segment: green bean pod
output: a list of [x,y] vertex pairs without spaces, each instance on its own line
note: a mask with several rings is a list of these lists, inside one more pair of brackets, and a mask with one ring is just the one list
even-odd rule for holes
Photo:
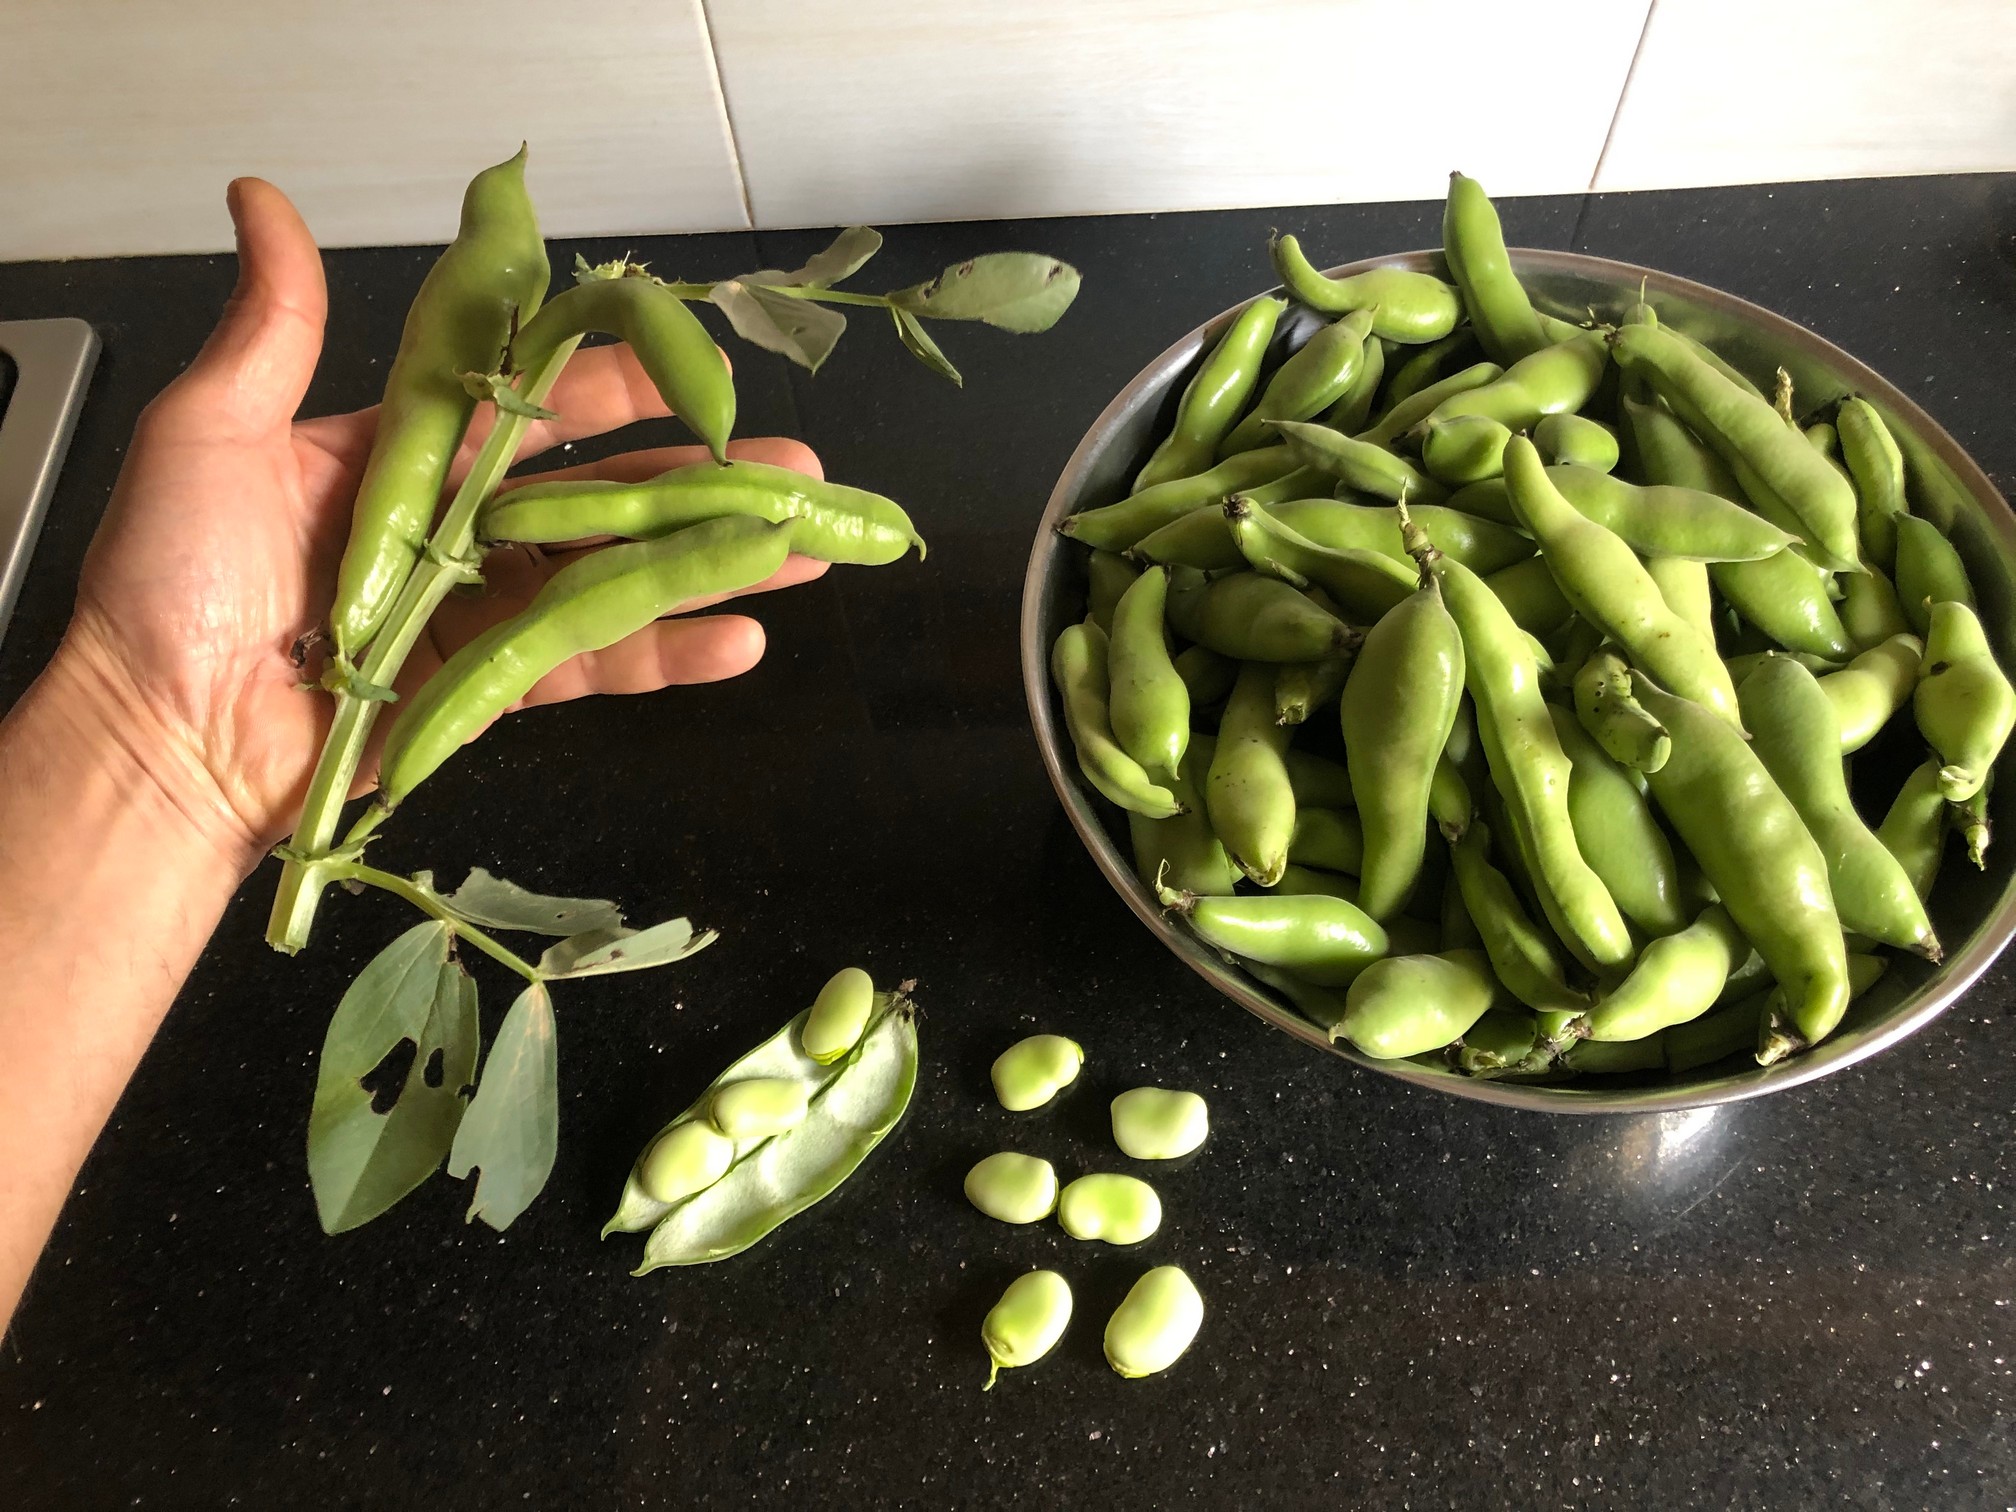
[[[1762,1002],[1757,1030],[1755,1059],[1759,1064],[1767,1066],[1811,1042],[1790,1021],[1785,1007],[1786,995],[1782,986],[1771,989]],[[1848,974],[1847,999],[1852,1003],[1877,983],[1888,970],[1889,958],[1866,953],[1852,952],[1846,955]]]
[[1284,758],[1293,732],[1275,721],[1273,689],[1275,669],[1266,663],[1249,662],[1242,666],[1221,718],[1217,740],[1209,755],[1204,795],[1211,828],[1240,869],[1262,886],[1280,881],[1294,829],[1297,804]]
[[1450,845],[1453,875],[1466,910],[1499,981],[1511,995],[1534,1010],[1581,1013],[1588,1001],[1568,986],[1564,966],[1551,934],[1528,914],[1507,876],[1490,861],[1492,834],[1487,824],[1475,819]]
[[1166,784],[1183,809],[1169,818],[1152,819],[1130,810],[1128,820],[1136,873],[1143,885],[1152,889],[1160,878],[1178,890],[1203,895],[1231,895],[1242,875],[1211,828],[1197,778],[1208,770],[1208,763],[1194,745]]
[[457,235],[427,274],[408,312],[378,412],[372,444],[359,482],[329,622],[339,655],[352,662],[379,630],[426,543],[449,471],[477,402],[461,384],[464,372],[488,373],[496,364],[516,320],[533,318],[547,287],[549,271],[545,248],[524,184],[525,148],[513,157],[476,175],[465,191]]
[[1382,499],[1435,504],[1443,502],[1448,491],[1401,457],[1385,448],[1308,422],[1273,422],[1292,452],[1305,464],[1320,469],[1354,489]]
[[1359,886],[1356,876],[1291,862],[1284,869],[1280,878],[1268,889],[1275,895],[1284,897],[1321,896],[1340,899],[1355,906],[1359,905]]
[[1602,997],[1574,1027],[1581,1038],[1610,1042],[1635,1041],[1699,1017],[1713,1006],[1732,972],[1751,956],[1751,946],[1719,904],[1704,910],[1690,926],[1649,942],[1623,982]]
[[[1439,934],[1442,949],[1484,949],[1483,936],[1470,914],[1463,898],[1460,883],[1452,868],[1445,880],[1442,892]],[[1457,830],[1459,837],[1465,830]]]
[[1357,876],[1363,864],[1365,842],[1363,826],[1357,814],[1347,810],[1306,807],[1298,809],[1287,852],[1290,863]]
[[1920,899],[1928,897],[1940,868],[1949,831],[1948,804],[1940,783],[1941,762],[1932,758],[1910,772],[1876,831],[1877,838],[1898,861]]
[[1495,419],[1514,432],[1530,431],[1546,415],[1580,410],[1596,392],[1610,361],[1604,334],[1591,331],[1559,344],[1545,346],[1518,360],[1495,382],[1443,399],[1423,424],[1430,424],[1465,415],[1480,415]]
[[1579,849],[1628,918],[1650,937],[1673,934],[1687,925],[1677,866],[1669,841],[1654,816],[1642,788],[1644,778],[1611,758],[1583,728],[1575,714],[1557,704],[1548,706],[1562,748],[1572,767],[1567,805]]
[[1237,495],[1222,506],[1227,532],[1242,560],[1260,573],[1304,589],[1313,584],[1332,596],[1347,615],[1375,622],[1411,594],[1417,576],[1392,559],[1375,552],[1349,548],[1333,548],[1315,542]]
[[1087,619],[1111,636],[1112,616],[1123,594],[1139,575],[1140,569],[1136,563],[1116,552],[1094,550],[1088,561]]
[[1894,946],[1912,949],[1937,962],[1942,952],[1920,900],[1899,863],[1856,814],[1847,789],[1838,723],[1832,703],[1811,673],[1790,659],[1774,658],[1757,667],[1740,690],[1744,715],[1752,727],[1754,752],[1805,823],[1826,859],[1833,902],[1844,928]]
[[1160,820],[1181,812],[1181,804],[1169,789],[1156,783],[1146,770],[1120,747],[1112,732],[1109,711],[1108,648],[1106,635],[1092,624],[1067,625],[1052,646],[1051,668],[1081,771],[1095,789],[1122,809]]
[[1225,897],[1192,897],[1163,887],[1157,891],[1165,907],[1182,916],[1199,937],[1216,948],[1287,970],[1319,986],[1344,986],[1387,952],[1387,934],[1376,921],[1342,898],[1322,894]]
[[1348,386],[1329,408],[1316,417],[1319,424],[1351,435],[1368,424],[1385,369],[1385,344],[1376,336],[1367,336],[1357,370]]
[[1267,349],[1287,302],[1264,295],[1251,301],[1237,313],[1212,351],[1205,358],[1180,399],[1172,432],[1159,444],[1132,483],[1136,494],[1159,484],[1190,477],[1211,467],[1219,444],[1232,429],[1252,398]]
[[1897,634],[1910,633],[1911,627],[1894,586],[1883,570],[1872,563],[1866,563],[1863,573],[1847,575],[1838,612],[1843,626],[1858,650],[1867,652]]
[[1740,729],[1734,686],[1713,644],[1671,611],[1629,544],[1570,505],[1551,481],[1531,441],[1521,437],[1508,446],[1506,476],[1515,507],[1540,544],[1543,555],[1566,596],[1579,612],[1599,626],[1662,684],[1708,707]]
[[605,535],[634,540],[655,539],[694,524],[731,515],[745,515],[777,523],[795,518],[794,551],[829,562],[885,566],[915,546],[922,557],[926,547],[906,513],[890,499],[764,463],[736,461],[721,465],[705,462],[675,469],[638,483],[584,480],[531,485],[497,494],[479,516],[478,533],[483,540],[547,544]]
[[1731,500],[1707,491],[1667,485],[1640,486],[1583,466],[1551,466],[1544,470],[1549,481],[1583,516],[1615,533],[1640,553],[1707,563],[1764,559],[1796,543],[1794,537]]
[[1265,446],[1276,440],[1269,423],[1282,420],[1305,421],[1323,412],[1348,391],[1359,372],[1374,312],[1361,309],[1317,331],[1276,370],[1249,411],[1217,447],[1219,458]]
[[1181,761],[1189,740],[1191,711],[1188,691],[1169,654],[1163,623],[1167,595],[1168,569],[1154,566],[1141,574],[1123,594],[1114,613],[1108,652],[1111,728],[1122,749],[1145,769],[1157,773],[1172,773]]
[[1314,662],[1281,664],[1276,677],[1275,698],[1276,722],[1286,727],[1305,723],[1313,714],[1335,702],[1339,698],[1356,653],[1346,654]]
[[1728,723],[1694,702],[1666,693],[1640,674],[1633,678],[1635,696],[1672,736],[1671,757],[1648,780],[1655,802],[1714,887],[1735,925],[1750,941],[1786,993],[1789,1013],[1806,1040],[1817,1043],[1837,1025],[1847,1004],[1848,978],[1840,919],[1834,907],[1826,859],[1799,814],[1746,741]]
[[1768,402],[1756,398],[1722,375],[1666,330],[1645,326],[1625,326],[1609,337],[1618,360],[1627,371],[1643,375],[1683,420],[1731,464],[1741,463],[1804,527],[1801,533],[1821,564],[1838,571],[1856,571],[1859,561],[1856,536],[1856,502],[1853,485],[1799,435],[1786,427]]
[[1608,475],[1620,462],[1619,440],[1615,431],[1603,423],[1575,413],[1561,412],[1543,416],[1534,427],[1533,440],[1549,465],[1574,465]]
[[1669,609],[1692,628],[1711,647],[1717,644],[1714,593],[1706,564],[1684,558],[1653,556],[1645,559],[1645,568]]
[[1564,1049],[1560,1057],[1560,1065],[1578,1074],[1616,1075],[1661,1069],[1665,1066],[1664,1035],[1656,1033],[1639,1039],[1621,1042],[1584,1039],[1573,1042]]
[[1349,771],[1364,839],[1360,905],[1375,919],[1387,920],[1407,903],[1420,876],[1426,841],[1430,785],[1464,693],[1463,637],[1443,603],[1440,586],[1426,574],[1420,588],[1384,616],[1367,635],[1342,693],[1340,719]]
[[1548,338],[1526,292],[1512,270],[1498,213],[1480,184],[1459,173],[1452,173],[1443,222],[1444,256],[1480,344],[1493,360],[1508,365],[1548,345]]
[[665,404],[707,447],[717,464],[727,462],[725,449],[736,415],[736,395],[726,357],[685,301],[653,277],[630,275],[579,283],[550,299],[531,320],[519,324],[510,346],[510,363],[519,371],[535,371],[562,345],[596,331],[612,335],[628,345]]
[[1485,415],[1468,414],[1424,422],[1419,436],[1422,465],[1430,476],[1446,486],[1458,489],[1502,476],[1504,448],[1513,434],[1502,423]]
[[1277,274],[1291,295],[1311,308],[1331,316],[1363,311],[1372,315],[1371,334],[1396,342],[1410,344],[1432,342],[1449,335],[1463,313],[1457,290],[1432,275],[1398,268],[1376,268],[1341,279],[1328,278],[1308,261],[1294,235],[1285,233],[1270,240],[1270,252]]
[[[1274,519],[1317,544],[1337,549],[1373,551],[1403,567],[1411,581],[1416,570],[1402,539],[1397,511],[1389,506],[1365,505],[1325,498],[1305,498],[1267,507]],[[1479,574],[1490,574],[1533,556],[1533,543],[1516,529],[1441,506],[1421,504],[1409,499],[1409,514],[1435,548]]]
[[1588,658],[1573,680],[1573,696],[1578,719],[1604,752],[1624,766],[1648,775],[1658,770],[1670,756],[1671,742],[1667,730],[1640,705],[1633,691],[1628,664],[1613,650],[1603,650]]
[[[1387,382],[1384,403],[1387,410],[1411,398],[1444,377],[1453,360],[1478,351],[1474,332],[1466,326],[1439,340],[1420,347],[1410,353],[1393,371]],[[1354,428],[1338,424],[1334,428],[1353,433]]]
[[1183,637],[1240,660],[1267,662],[1306,662],[1339,655],[1357,643],[1358,633],[1287,583],[1261,573],[1239,572],[1215,579],[1194,592],[1172,589],[1168,603],[1168,620]]
[[609,547],[580,557],[553,575],[520,613],[491,627],[452,655],[412,698],[400,702],[380,759],[378,807],[389,812],[445,761],[543,678],[572,657],[609,646],[689,602],[754,586],[780,569],[788,556],[796,525],[729,516],[657,540]]
[[[1950,600],[1934,602],[1913,704],[1919,730],[1942,759],[1941,788],[1950,802],[1964,803],[1985,785],[2016,720],[2016,693],[1998,665],[1974,610],[1962,603]],[[1900,559],[1905,539],[1900,533]]]
[[1905,514],[1894,521],[1897,593],[1910,626],[1921,637],[1928,635],[1932,604],[1943,601],[1957,602],[1975,610],[1977,601],[1964,565],[1946,533],[1929,521]]
[[1137,491],[1119,502],[1069,515],[1057,525],[1059,533],[1093,547],[1115,552],[1129,550],[1152,532],[1205,505],[1215,504],[1234,493],[1252,490],[1297,471],[1300,465],[1285,444],[1238,454],[1205,471]]
[[1868,743],[1913,694],[1923,656],[1923,645],[1910,634],[1898,634],[1854,659],[1846,667],[1819,678],[1819,686],[1831,702],[1838,723],[1842,754],[1852,753]]
[[[1228,529],[1223,503],[1195,509],[1146,535],[1126,553],[1137,562],[1191,568],[1214,573],[1235,569],[1246,562]],[[1223,502],[1246,497],[1235,493]]]
[[1522,1067],[1534,1051],[1539,1027],[1534,1015],[1522,1009],[1490,1008],[1450,1045],[1458,1068],[1467,1075],[1486,1076]]
[[1843,401],[1835,419],[1841,456],[1857,494],[1859,534],[1868,560],[1887,572],[1895,566],[1897,518],[1907,514],[1904,461],[1898,445],[1879,413],[1864,398],[1852,397]]
[[1550,636],[1565,628],[1576,615],[1575,607],[1563,593],[1555,575],[1543,557],[1537,555],[1480,578],[1520,630],[1535,638]]
[[1492,383],[1502,376],[1504,370],[1493,362],[1479,362],[1393,401],[1376,423],[1355,435],[1354,439],[1373,445],[1390,448],[1397,440],[1423,422],[1448,398]]
[[1193,710],[1207,708],[1221,703],[1230,694],[1238,669],[1238,662],[1204,646],[1192,645],[1174,657],[1173,666],[1184,682]]
[[1475,950],[1453,950],[1444,953],[1388,957],[1365,966],[1350,984],[1344,1016],[1336,1031],[1362,1053],[1377,1060],[1399,1059],[1441,1048],[1465,1034],[1499,999],[1500,991],[1486,954]]

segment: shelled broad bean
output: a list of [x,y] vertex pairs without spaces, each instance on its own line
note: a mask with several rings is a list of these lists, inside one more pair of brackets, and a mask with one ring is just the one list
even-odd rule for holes
[[[1854,394],[1802,410],[1786,382],[1743,372],[1641,299],[1611,325],[1545,313],[1520,285],[1482,187],[1456,175],[1444,229],[1448,282],[1423,272],[1386,280],[1409,318],[1366,317],[1369,292],[1318,275],[1292,236],[1273,244],[1288,294],[1319,316],[1306,358],[1251,368],[1252,332],[1274,326],[1279,298],[1265,295],[1229,328],[1250,408],[1210,419],[1234,444],[1209,453],[1190,402],[1136,495],[1066,520],[1061,533],[1098,548],[1109,580],[1125,561],[1169,574],[1163,646],[1129,627],[1157,668],[1210,662],[1212,698],[1190,700],[1188,782],[1119,786],[1095,763],[1087,778],[1130,814],[1139,877],[1187,927],[1372,1058],[1407,1057],[1457,1074],[1548,1081],[1686,1073],[1748,1053],[1765,1065],[1825,1038],[1899,948],[1938,962],[1933,885],[1949,842],[1985,867],[1989,777],[2016,720],[2016,696],[1991,644],[1951,524],[1950,486],[1927,508],[1923,480],[1877,406]],[[1342,752],[1354,793],[1298,791],[1291,768]],[[1393,654],[1409,615],[1431,621],[1449,644],[1414,659]],[[1371,403],[1317,407],[1350,373],[1382,373]],[[1072,730],[1089,762],[1114,748],[1080,698]],[[1183,880],[1214,839],[1245,875],[1220,862],[1206,897]],[[1347,822],[1353,844],[1323,846],[1324,888],[1307,884],[1312,836],[1340,837]],[[1849,782],[1849,756],[1874,741],[1883,755]],[[1152,753],[1180,753],[1184,736],[1158,726]],[[1135,717],[1117,744],[1148,757]],[[1192,682],[1160,675],[1164,703]],[[1442,378],[1479,349],[1491,360]]]

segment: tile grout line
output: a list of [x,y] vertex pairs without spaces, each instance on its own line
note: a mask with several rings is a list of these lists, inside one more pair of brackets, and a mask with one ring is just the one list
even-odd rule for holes
[[735,175],[738,193],[745,217],[745,229],[754,232],[756,228],[751,194],[735,125],[734,114],[729,100],[707,0],[692,0],[700,25],[706,47],[708,67],[721,108],[731,167]]
[[1657,7],[1658,0],[1648,0],[1645,18],[1613,112],[1613,116],[1589,180],[1586,193],[1596,193],[1604,164],[1611,149],[1633,77],[1642,58],[1645,45]]

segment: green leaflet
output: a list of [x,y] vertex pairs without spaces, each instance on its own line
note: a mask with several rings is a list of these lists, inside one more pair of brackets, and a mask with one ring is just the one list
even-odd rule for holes
[[1081,275],[1070,265],[1041,253],[991,253],[950,266],[928,282],[889,294],[892,304],[928,318],[979,321],[1013,332],[1032,333],[1048,330],[1072,304],[1078,291]]
[[708,294],[708,300],[724,312],[737,333],[757,346],[780,354],[815,373],[847,329],[845,318],[838,312],[806,300],[776,293],[763,280],[767,275],[756,274],[717,283]]
[[443,900],[460,917],[480,926],[561,936],[622,928],[624,915],[615,903],[604,900],[539,895],[477,867],[472,869],[462,886]]
[[957,386],[963,387],[963,378],[928,333],[916,315],[909,310],[892,304],[890,310],[900,339],[907,350],[928,368],[953,382]]
[[[449,926],[431,921],[407,930],[368,964],[345,993],[326,1031],[309,1129],[308,1165],[320,1223],[331,1234],[355,1228],[384,1212],[433,1173],[449,1151],[464,1115],[463,1090],[473,1080],[479,1044],[476,984],[449,956]],[[413,1061],[391,1109],[379,1114],[361,1081],[404,1039],[416,1043]],[[442,1064],[430,1068],[438,1050]]]
[[682,917],[669,920],[639,931],[619,926],[588,930],[568,937],[548,949],[537,963],[539,971],[548,978],[574,978],[646,969],[680,961],[713,943],[720,936],[713,929],[696,932],[688,919]]
[[843,280],[859,270],[882,246],[883,238],[874,228],[856,225],[843,229],[827,247],[812,257],[801,268],[787,272],[772,270],[749,276],[761,282],[779,285],[824,288]]
[[532,984],[513,1003],[495,1037],[476,1093],[455,1135],[448,1170],[457,1180],[480,1168],[480,1175],[466,1221],[480,1218],[501,1232],[535,1200],[550,1174],[558,1150],[557,1046],[551,996],[544,984]]
[[784,1135],[739,1143],[730,1170],[714,1186],[674,1204],[660,1203],[643,1192],[631,1171],[618,1208],[602,1233],[651,1231],[637,1275],[662,1266],[695,1264],[733,1256],[757,1242],[787,1220],[832,1192],[900,1120],[915,1086],[918,1053],[913,1004],[901,991],[877,993],[869,1025],[854,1049],[837,1062],[822,1066],[802,1053],[798,1036],[807,1013],[801,1012],[773,1036],[736,1062],[667,1128],[701,1116],[719,1086],[752,1078],[783,1077],[808,1084],[807,1120]]

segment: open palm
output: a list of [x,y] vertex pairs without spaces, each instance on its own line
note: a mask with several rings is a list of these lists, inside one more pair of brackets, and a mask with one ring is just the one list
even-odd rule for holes
[[[96,689],[132,725],[132,749],[184,806],[199,806],[250,864],[292,825],[327,727],[332,701],[299,686],[318,666],[312,640],[330,605],[357,484],[375,431],[375,411],[295,421],[320,352],[327,301],[319,253],[297,211],[274,186],[250,178],[233,184],[229,200],[239,239],[240,279],[215,332],[194,363],[144,411],[109,508],[86,562],[68,646]],[[744,615],[662,620],[617,645],[559,668],[531,691],[527,703],[725,678],[749,669],[763,652],[762,627]],[[548,401],[561,418],[531,426],[521,456],[667,412],[626,347],[598,347],[578,353]],[[408,692],[461,643],[521,605],[570,553],[513,548],[485,561],[486,593],[446,602],[409,659],[399,687]],[[540,477],[643,478],[706,454],[687,447],[633,453]],[[735,444],[733,454],[818,474],[817,457],[796,441],[768,439]],[[816,577],[825,565],[796,557],[758,591]],[[456,470],[472,455],[488,420],[480,417]]]

